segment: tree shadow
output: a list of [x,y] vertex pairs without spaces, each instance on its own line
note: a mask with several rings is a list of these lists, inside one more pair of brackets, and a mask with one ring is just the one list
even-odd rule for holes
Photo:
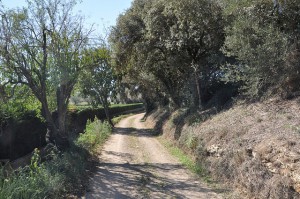
[[154,129],[157,135],[158,135],[162,134],[163,130],[163,125],[164,125],[166,121],[168,121],[172,113],[170,110],[166,110],[164,113],[159,116],[159,118],[156,123],[154,127]]
[[115,126],[113,134],[128,135],[138,137],[155,137],[157,136],[156,132],[152,129],[145,129],[129,128],[116,127]]
[[[209,193],[213,192],[222,193],[229,192],[225,189],[213,189],[200,186],[192,180],[178,180],[165,176],[158,176],[155,172],[164,173],[180,171],[183,167],[178,164],[159,164],[161,163],[146,164],[113,163],[100,163],[97,166],[97,172],[92,181],[93,187],[89,190],[86,198],[114,198],[123,199],[146,198],[160,198],[163,196],[171,196],[174,198],[187,198],[184,191],[194,191],[204,193]],[[118,155],[122,156],[125,154],[120,154]]]

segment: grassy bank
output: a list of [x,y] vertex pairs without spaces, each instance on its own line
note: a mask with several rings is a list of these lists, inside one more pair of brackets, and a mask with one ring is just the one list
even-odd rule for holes
[[92,122],[88,122],[85,133],[80,135],[77,139],[73,141],[70,148],[66,151],[62,153],[54,147],[50,149],[45,161],[42,161],[38,150],[36,149],[32,158],[31,164],[23,168],[13,171],[3,167],[0,170],[0,199],[16,198],[21,199],[60,198],[68,196],[68,193],[75,193],[82,189],[83,180],[86,173],[88,158],[95,153],[98,147],[102,145],[111,133],[112,129],[106,122],[103,123],[97,119]]

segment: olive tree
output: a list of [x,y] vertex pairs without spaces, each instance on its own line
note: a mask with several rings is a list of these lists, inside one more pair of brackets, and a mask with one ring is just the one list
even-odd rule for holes
[[[169,0],[165,1],[161,0],[154,0],[150,1],[140,0],[136,0],[125,14],[119,17],[117,25],[112,31],[111,38],[114,47],[114,51],[118,61],[118,66],[123,66],[128,74],[133,71],[136,75],[138,72],[151,74],[157,85],[158,90],[164,95],[176,106],[181,106],[184,100],[191,92],[195,99],[194,104],[200,107],[202,106],[201,95],[201,82],[205,78],[202,78],[208,70],[207,59],[213,54],[217,54],[224,41],[223,21],[221,9],[218,4],[212,1],[204,0]],[[196,92],[190,89],[190,75],[194,79]],[[134,74],[133,78],[138,77]]]
[[[70,96],[79,74],[83,65],[81,58],[82,51],[86,45],[89,32],[84,30],[82,17],[73,14],[72,10],[76,4],[76,0],[27,0],[27,6],[21,9],[13,10],[1,9],[0,49],[1,74],[6,76],[6,83],[15,84],[23,84],[30,88],[35,97],[40,101],[42,108],[42,113],[46,121],[49,132],[50,141],[55,142],[59,145],[67,142],[68,133],[66,127],[66,120],[67,108]],[[57,110],[57,121],[52,117],[50,105],[50,100],[55,98],[55,107]]]
[[96,106],[101,105],[103,106],[107,119],[111,126],[114,126],[111,120],[111,117],[109,113],[109,109],[110,101],[115,94],[116,84],[116,78],[113,72],[111,64],[111,55],[110,51],[108,47],[102,46],[103,47],[89,49],[85,51],[84,58],[87,68],[82,72],[79,84],[81,88],[82,92],[86,97],[90,97],[92,101],[92,104]]

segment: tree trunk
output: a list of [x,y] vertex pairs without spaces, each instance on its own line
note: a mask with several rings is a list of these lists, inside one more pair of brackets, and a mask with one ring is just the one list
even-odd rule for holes
[[58,133],[58,130],[54,121],[52,117],[52,115],[49,109],[48,105],[46,101],[43,100],[41,101],[42,105],[42,114],[46,121],[47,131],[46,137],[46,141],[49,145],[49,143],[54,143],[55,145],[55,138]]
[[197,106],[200,110],[204,107],[202,107],[202,102],[201,95],[202,95],[201,91],[201,87],[200,82],[198,76],[197,70],[195,70],[194,73],[195,82],[196,86],[197,92],[196,91],[197,94],[195,102],[196,108]]
[[107,120],[112,127],[114,127],[114,125],[111,119],[109,111],[109,107],[107,105],[103,105]]
[[114,125],[111,119],[109,111],[109,104],[107,98],[107,96],[103,97],[104,96],[99,96],[99,98],[101,102],[104,109],[107,120],[112,127],[114,127]]
[[58,144],[61,148],[65,148],[69,146],[68,134],[67,129],[66,123],[67,115],[68,97],[69,93],[67,91],[67,86],[65,85],[61,85],[57,90],[57,111],[58,115],[57,117],[58,133],[56,137],[57,146]]

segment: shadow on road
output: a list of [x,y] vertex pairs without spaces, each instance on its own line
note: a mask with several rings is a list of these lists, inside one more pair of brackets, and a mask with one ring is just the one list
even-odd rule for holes
[[158,136],[153,129],[143,129],[129,128],[125,128],[117,127],[115,128],[114,129],[114,134],[128,135],[138,137],[154,137]]
[[[191,190],[197,190],[197,192],[207,193],[212,192],[226,192],[226,190],[215,190],[207,188],[202,188],[192,180],[188,181],[174,180],[167,177],[157,176],[149,171],[158,170],[162,172],[167,172],[174,171],[183,169],[181,165],[167,164],[132,164],[126,163],[122,164],[110,163],[100,163],[98,166],[98,171],[96,175],[93,179],[95,188],[97,189],[96,194],[103,197],[104,196],[108,198],[128,199],[141,198],[159,198],[162,196],[171,196],[174,198],[186,198],[185,195],[172,190],[181,190],[182,192]],[[122,156],[125,154],[119,154]],[[147,195],[151,193],[151,196]]]

